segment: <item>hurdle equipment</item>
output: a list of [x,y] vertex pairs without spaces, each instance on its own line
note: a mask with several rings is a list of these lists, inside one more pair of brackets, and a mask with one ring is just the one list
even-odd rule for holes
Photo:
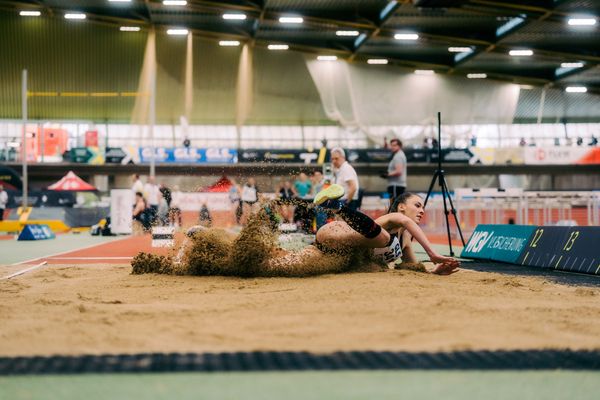
[[175,227],[152,227],[152,247],[174,247],[174,233]]

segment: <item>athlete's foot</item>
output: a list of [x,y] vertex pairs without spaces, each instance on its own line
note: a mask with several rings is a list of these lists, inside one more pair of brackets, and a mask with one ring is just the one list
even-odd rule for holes
[[313,204],[320,205],[329,200],[336,200],[342,197],[345,192],[342,186],[335,184],[333,184],[328,187],[324,189],[317,193],[313,201]]

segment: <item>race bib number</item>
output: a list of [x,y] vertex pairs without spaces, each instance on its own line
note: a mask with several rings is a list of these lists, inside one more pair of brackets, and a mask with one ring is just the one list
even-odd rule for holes
[[374,250],[374,254],[383,258],[386,263],[392,262],[396,260],[402,256],[402,250],[401,245],[397,236],[395,236],[391,244],[384,248],[377,248]]

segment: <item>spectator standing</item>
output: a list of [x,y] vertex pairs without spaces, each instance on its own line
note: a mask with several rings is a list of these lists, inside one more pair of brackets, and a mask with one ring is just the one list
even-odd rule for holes
[[179,186],[175,185],[171,194],[171,199],[169,213],[169,217],[170,225],[177,227],[175,228],[182,226],[182,215],[181,211],[182,197],[183,194],[180,190]]
[[[303,207],[296,207],[294,213],[294,219],[299,228],[308,234],[311,230],[313,215],[313,211]],[[311,199],[311,193],[312,185],[306,174],[302,172],[298,176],[298,177],[294,183],[294,187],[298,198],[303,199]]]
[[199,225],[210,228],[212,225],[212,217],[208,208],[206,202],[203,202],[199,213]]
[[170,220],[170,215],[169,217],[170,209],[170,204],[172,200],[171,190],[162,183],[159,186],[159,193],[160,191],[158,210],[158,219],[161,225],[168,225]]
[[242,187],[241,194],[241,201],[243,205],[243,212],[241,220],[243,226],[246,222],[249,216],[256,204],[258,204],[259,196],[259,190],[256,185],[255,178],[249,177],[247,183]]
[[155,183],[155,179],[152,175],[148,179],[148,181],[144,187],[144,191],[146,196],[147,206],[148,219],[150,224],[155,224],[158,214],[158,210],[160,199],[162,195],[157,184]]
[[306,174],[302,172],[298,175],[298,179],[294,183],[294,187],[298,197],[304,199],[308,198],[311,192],[312,185]]
[[[312,185],[312,193],[311,197],[315,197],[316,194],[323,190],[326,186],[326,182],[322,172],[320,171],[314,171],[311,177]],[[326,224],[327,220],[327,213],[320,209],[315,209],[316,228],[317,230],[321,227]]]
[[135,203],[135,194],[139,192],[143,194],[144,192],[144,184],[140,178],[139,174],[133,174],[132,179],[133,183],[131,189],[134,196],[134,205]]
[[231,187],[229,189],[229,198],[232,204],[235,209],[235,216],[236,222],[239,226],[243,210],[241,199],[241,189],[237,183],[234,179],[230,179],[231,183]]
[[4,188],[2,184],[0,184],[0,221],[3,221],[4,217],[4,212],[5,212],[8,201],[8,195]]
[[311,197],[314,197],[319,192],[324,189],[325,181],[323,174],[321,171],[314,171],[311,177],[312,186]]
[[359,185],[358,177],[354,169],[346,160],[345,153],[342,148],[336,147],[331,150],[331,159],[335,179],[335,183],[343,187],[345,192],[340,201],[344,204],[355,211],[358,207]]
[[391,160],[388,165],[387,174],[387,178],[388,182],[387,191],[390,197],[391,204],[394,200],[394,199],[406,191],[407,183],[407,161],[406,156],[402,149],[402,142],[398,139],[395,138],[390,141],[390,145],[393,155]]

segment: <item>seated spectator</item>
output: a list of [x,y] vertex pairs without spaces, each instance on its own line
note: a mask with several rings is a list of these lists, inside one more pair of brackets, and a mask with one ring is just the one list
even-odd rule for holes
[[203,202],[199,213],[199,225],[206,227],[211,227],[212,225],[212,217],[207,206],[206,202]]
[[[284,182],[280,188],[278,196],[280,200],[291,200],[296,197],[296,193],[290,180]],[[283,223],[293,223],[294,211],[294,205],[287,203],[283,203],[280,207],[279,211],[283,219]]]
[[135,225],[141,226],[144,231],[149,230],[151,225],[147,214],[147,205],[142,192],[136,192],[135,197],[135,202],[132,214],[134,225],[134,233],[136,233],[136,229]]

